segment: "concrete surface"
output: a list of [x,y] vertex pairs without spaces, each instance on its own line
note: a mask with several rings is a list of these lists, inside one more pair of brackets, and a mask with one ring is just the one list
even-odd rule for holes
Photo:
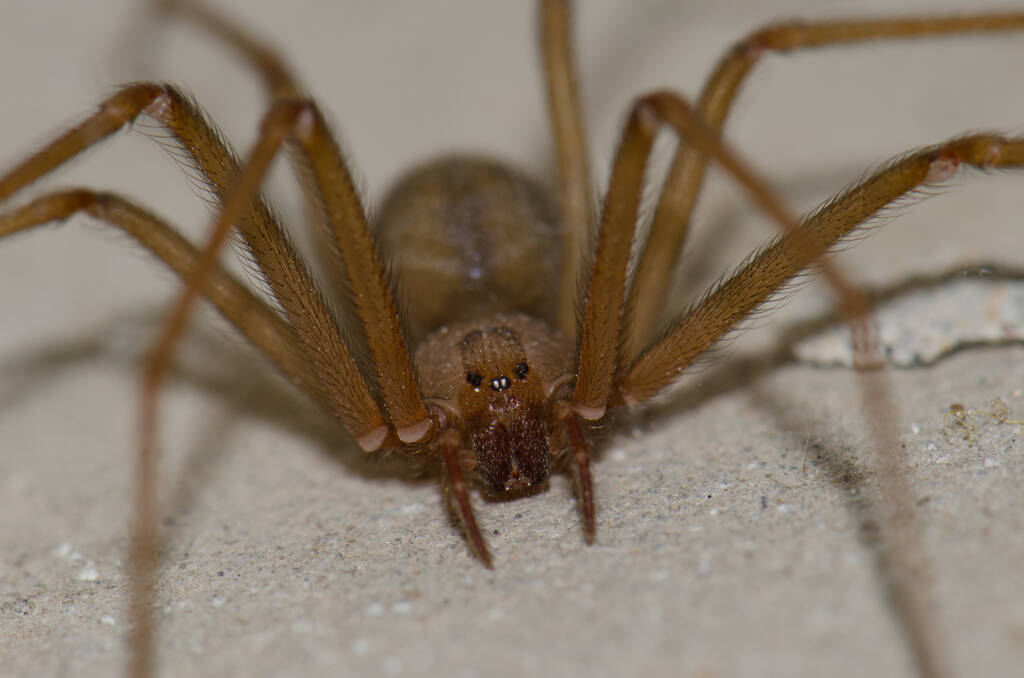
[[[492,573],[475,562],[442,508],[435,480],[410,478],[401,463],[369,462],[266,378],[260,361],[205,317],[162,404],[164,559],[160,572],[159,675],[650,676],[913,676],[906,645],[879,583],[865,494],[874,486],[854,375],[848,370],[786,364],[731,380],[712,368],[689,380],[678,398],[653,413],[613,426],[596,457],[599,543],[585,547],[569,484],[559,476],[545,495],[508,503],[475,502],[498,566]],[[138,358],[176,284],[122,238],[78,220],[1,243],[0,259],[0,676],[112,676],[124,665],[126,549]],[[504,10],[480,3],[277,3],[221,2],[280,45],[334,118],[373,200],[405,165],[447,148],[474,149],[507,156],[542,175],[549,163],[528,3],[507,3]],[[991,417],[999,398],[1016,421],[1024,417],[1024,347],[964,350],[927,368],[893,370],[892,377],[946,646],[958,676],[1013,676],[1024,662],[1023,427]],[[972,129],[1023,130],[1024,96],[1017,82],[1024,36],[838,50],[766,60],[743,96],[728,133],[796,207],[810,208],[891,155]],[[14,0],[0,25],[0,164],[6,166],[82,113],[117,82],[157,76],[189,86],[241,149],[250,142],[262,105],[254,79],[198,35],[180,27],[128,37],[138,15],[134,3],[37,3]],[[975,8],[978,3],[890,2],[596,2],[588,0],[580,16],[581,59],[596,165],[603,175],[629,96],[665,84],[693,94],[718,54],[742,33],[772,18]],[[878,287],[969,262],[1021,267],[1020,176],[959,176],[960,189],[914,207],[839,259],[857,278]],[[173,163],[139,134],[124,135],[47,184],[102,186],[133,195],[197,235],[207,223],[206,212]],[[770,229],[723,180],[714,180],[702,205],[686,281],[714,279],[756,245]],[[792,323],[824,314],[828,298],[813,284],[719,359],[723,369],[740,364],[737,356],[765,357]],[[296,223],[298,201],[287,179],[270,192]],[[948,414],[955,402],[969,411],[959,419]]]

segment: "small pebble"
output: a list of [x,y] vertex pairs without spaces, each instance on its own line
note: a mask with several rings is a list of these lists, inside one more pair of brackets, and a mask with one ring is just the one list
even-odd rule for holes
[[370,642],[364,638],[357,638],[352,644],[351,648],[353,653],[357,656],[364,656],[370,652]]

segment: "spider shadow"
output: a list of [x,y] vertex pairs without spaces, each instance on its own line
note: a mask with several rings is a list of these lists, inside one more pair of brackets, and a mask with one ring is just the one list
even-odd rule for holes
[[[916,595],[928,599],[927,584],[922,578],[907,579],[906,563],[928,557],[914,552],[914,548],[895,539],[890,519],[886,518],[886,502],[895,501],[899,504],[898,498],[886,496],[877,479],[878,462],[872,459],[862,460],[853,452],[854,446],[833,434],[822,417],[805,416],[803,407],[795,401],[789,401],[776,390],[762,387],[758,382],[750,392],[751,405],[769,414],[783,434],[800,437],[809,443],[808,463],[818,468],[837,493],[845,509],[854,520],[857,540],[870,557],[877,586],[904,637],[909,648],[915,643],[914,632],[923,622],[918,616],[921,612],[908,598],[907,587],[918,589]],[[920,520],[915,520],[917,532],[922,529]],[[914,471],[907,469],[907,473],[911,478]]]
[[[913,633],[915,611],[907,606],[896,582],[901,573],[888,555],[893,546],[887,547],[883,535],[886,498],[877,493],[875,461],[857,454],[855,445],[831,428],[826,418],[806,409],[806,405],[765,384],[765,378],[778,369],[796,362],[789,356],[790,343],[764,354],[730,361],[710,371],[703,383],[678,392],[642,416],[643,425],[657,426],[661,420],[698,407],[721,395],[738,395],[741,389],[750,408],[758,410],[773,422],[779,437],[791,447],[807,446],[806,465],[815,467],[823,480],[810,476],[807,483],[827,483],[855,524],[855,539],[870,557],[872,572],[886,604],[904,634]],[[819,318],[802,330],[810,332],[811,327],[828,322],[829,318]],[[848,378],[858,378],[851,369]]]
[[[815,415],[797,401],[788,399],[777,390],[766,387],[760,379],[750,388],[747,400],[751,407],[769,415],[780,435],[807,445],[806,464],[817,468],[832,487],[857,526],[857,537],[862,546],[876,555],[880,544],[880,517],[878,509],[871,500],[870,480],[874,472],[870,460],[864,460],[854,453],[854,445],[835,433],[824,417]],[[876,568],[879,574],[883,574],[880,561],[876,560]],[[851,372],[849,378],[856,379],[856,375]]]
[[[194,431],[180,471],[171,483],[165,510],[166,522],[186,511],[224,463],[230,436],[250,419],[268,422],[279,430],[297,435],[349,473],[371,480],[389,479],[416,484],[423,483],[424,469],[398,454],[367,454],[361,451],[343,428],[320,410],[273,369],[269,362],[219,319],[204,311],[188,334],[167,380],[210,397],[216,405],[204,417],[198,431]],[[143,348],[148,347],[165,314],[162,308],[137,309],[107,317],[71,337],[34,345],[27,351],[12,355],[0,364],[0,416],[16,402],[42,397],[76,366],[100,364],[135,376],[140,370]]]

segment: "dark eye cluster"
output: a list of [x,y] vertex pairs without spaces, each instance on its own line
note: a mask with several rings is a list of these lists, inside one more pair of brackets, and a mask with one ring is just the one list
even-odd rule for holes
[[[507,376],[502,375],[493,379],[489,383],[490,387],[496,391],[504,390],[510,387],[511,383]],[[480,387],[483,382],[483,375],[477,372],[469,372],[466,377],[467,383],[476,388]],[[529,365],[525,362],[519,362],[514,369],[514,374],[521,380],[525,379],[529,371]]]

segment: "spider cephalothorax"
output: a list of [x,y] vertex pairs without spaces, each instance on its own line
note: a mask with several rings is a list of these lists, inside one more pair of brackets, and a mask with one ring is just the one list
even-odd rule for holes
[[551,457],[561,452],[551,444],[554,417],[553,396],[571,372],[571,347],[563,337],[544,322],[523,314],[510,313],[492,316],[483,320],[449,325],[428,336],[417,350],[417,356],[430,356],[430,363],[422,363],[421,380],[434,386],[427,397],[444,407],[449,424],[459,428],[472,455],[468,457],[475,472],[488,492],[497,496],[532,491],[545,485],[551,469]]

